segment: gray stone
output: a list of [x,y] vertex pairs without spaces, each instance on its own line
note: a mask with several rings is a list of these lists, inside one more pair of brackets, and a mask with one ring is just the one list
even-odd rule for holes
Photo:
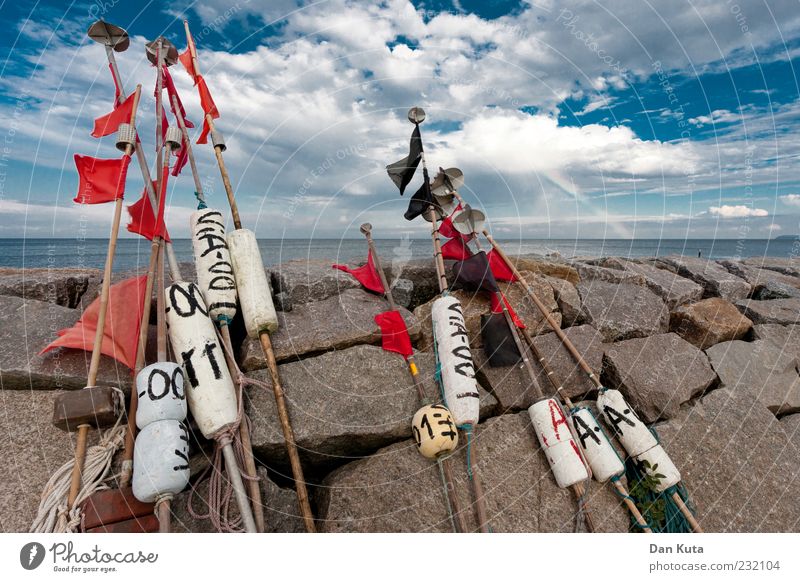
[[400,278],[390,283],[392,295],[395,304],[404,307],[408,309],[414,302],[415,294],[415,285],[410,279]]
[[777,324],[761,324],[753,326],[753,337],[758,340],[761,339],[769,341],[779,348],[795,357],[800,363],[800,326],[791,325],[785,326]]
[[[382,449],[372,456],[337,469],[324,480],[318,499],[321,531],[329,532],[452,532],[437,465],[416,453],[414,443],[409,440]],[[572,491],[558,488],[538,443],[526,412],[493,418],[480,425],[473,443],[484,491],[490,528],[495,532],[572,532],[577,505]],[[591,481],[586,502],[599,532],[623,532],[628,530],[628,515],[611,488]],[[458,499],[469,531],[477,530],[470,485],[465,474],[465,448],[463,442],[450,460]]]
[[664,303],[659,297],[647,288],[627,283],[615,284],[596,280],[579,283],[577,288],[582,300],[582,310],[584,321],[592,325],[602,333],[605,340],[610,342],[639,337],[643,337],[667,331],[669,312]]
[[[393,290],[397,288],[395,292],[395,300],[398,304],[413,310],[418,306],[428,301],[439,293],[439,285],[435,267],[432,259],[407,259],[403,257],[396,257],[389,263],[382,263],[389,283]],[[397,295],[399,291],[403,297],[408,297],[402,303]]]
[[516,256],[509,256],[510,260],[520,272],[525,271],[529,271],[544,276],[548,276],[569,281],[576,285],[580,280],[580,276],[575,268],[563,260],[558,260],[554,257],[550,256],[546,258],[539,255],[528,254]]
[[[332,466],[370,453],[378,448],[411,436],[411,418],[419,407],[416,393],[403,357],[374,346],[357,346],[290,363],[280,364],[279,369],[296,438],[304,462],[320,466]],[[286,459],[284,442],[278,419],[273,395],[268,388],[254,386],[247,389],[246,407],[253,424],[252,439],[254,449],[268,462],[284,463]],[[433,355],[419,352],[416,358],[423,384],[431,397],[436,395],[433,373],[435,368]],[[482,390],[482,415],[489,415],[497,405],[496,400]],[[255,379],[271,384],[266,370],[250,374]]]
[[276,293],[273,297],[274,303],[276,310],[286,312],[292,311],[293,306],[290,295],[284,292]]
[[606,349],[604,373],[608,387],[619,389],[644,421],[650,423],[675,416],[681,404],[702,393],[712,385],[716,377],[705,354],[700,350],[674,333],[667,333],[644,338],[633,339],[616,343]]
[[787,298],[785,299],[776,299],[763,301],[753,300],[746,300],[735,302],[741,312],[756,324],[774,324],[789,325],[800,323],[800,298]]
[[[297,358],[304,355],[345,348],[359,344],[376,344],[381,342],[380,330],[373,318],[389,308],[384,298],[356,289],[348,289],[339,295],[320,301],[295,305],[292,311],[278,313],[279,329],[271,336],[276,358],[279,362]],[[243,342],[241,350],[243,369],[247,371],[265,368],[267,364],[259,340],[247,338]],[[405,319],[412,341],[420,336],[420,327],[413,315],[402,307],[398,308]]]
[[699,258],[672,255],[656,259],[656,266],[667,269],[679,275],[690,279],[703,286],[705,297],[719,296],[733,302],[747,297],[751,290],[750,284],[738,277],[732,274],[722,266],[714,261]]
[[762,300],[775,299],[793,297],[800,297],[800,278],[773,271],[744,264],[738,261],[724,260],[719,262],[732,273],[745,280],[753,287],[751,294],[754,299]]
[[693,304],[679,307],[670,314],[670,330],[676,333],[700,349],[704,349],[721,342],[743,338],[752,327],[752,322],[740,313],[736,306],[721,298],[708,298]]
[[768,257],[762,256],[758,257],[745,258],[741,262],[746,265],[757,268],[761,268],[770,270],[796,277],[800,277],[800,260],[798,257],[786,258]]
[[544,278],[551,286],[562,317],[562,327],[566,327],[578,325],[582,324],[582,317],[580,297],[574,285],[567,280],[546,276]]
[[611,283],[630,283],[636,285],[645,285],[645,279],[641,274],[631,271],[621,269],[607,268],[602,266],[592,265],[575,261],[570,264],[578,271],[582,281],[595,280]]
[[[0,396],[0,470],[4,478],[0,479],[0,532],[27,532],[36,516],[41,495],[45,485],[53,473],[74,456],[75,434],[62,431],[52,425],[53,400],[61,391],[38,391],[1,389]],[[97,431],[90,431],[89,446],[97,443]]]
[[98,269],[46,268],[27,268],[25,269],[0,269],[0,295],[12,296],[44,302],[51,303],[70,308],[77,308],[81,303],[81,299],[91,286],[101,279],[101,273]]
[[800,411],[800,377],[796,369],[798,362],[795,356],[766,340],[747,342],[737,340],[718,344],[706,350],[711,364],[720,379],[723,386],[737,392],[746,392],[759,400],[776,415]]
[[[0,379],[5,390],[43,390],[84,388],[87,382],[91,353],[76,349],[58,348],[40,355],[40,351],[56,338],[58,331],[73,326],[82,314],[80,310],[37,301],[26,301],[17,297],[0,296],[0,345],[4,346],[0,354]],[[98,384],[117,386],[127,391],[131,384],[131,370],[107,356],[101,356],[98,378]],[[155,341],[154,338],[148,345],[147,361],[153,361]],[[151,338],[155,337],[151,327]]]
[[310,259],[299,259],[282,263],[273,267],[269,268],[273,293],[285,293],[288,297],[288,301],[284,301],[283,305],[291,304],[294,308],[300,304],[317,301],[321,301],[336,295],[347,289],[353,289],[360,288],[360,283],[352,276],[332,267],[331,261]]
[[704,290],[702,286],[689,279],[677,275],[667,270],[657,268],[652,265],[619,258],[611,258],[604,261],[603,265],[607,267],[627,270],[642,275],[648,288],[661,297],[670,309],[688,302],[697,301],[702,297]]
[[800,505],[791,501],[800,498],[800,481],[797,477],[797,468],[800,463],[800,452],[781,428],[781,423],[748,393],[736,390],[715,390],[706,396],[695,406],[682,409],[677,417],[658,427],[662,444],[681,472],[683,480],[696,507],[698,520],[706,532],[795,532],[800,522]]
[[795,448],[800,449],[800,414],[790,414],[780,418],[780,425],[787,437],[792,441]]
[[[259,467],[258,471],[265,524],[265,533],[305,533],[304,523],[301,517],[295,490],[282,488],[270,479],[265,468]],[[208,479],[204,479],[198,483],[192,483],[187,490],[177,495],[172,501],[172,533],[212,533],[216,531],[210,520],[193,517],[188,508],[189,495],[193,490],[192,509],[198,515],[205,515],[209,513],[208,498]],[[235,499],[231,504],[231,514],[235,519],[239,514]]]

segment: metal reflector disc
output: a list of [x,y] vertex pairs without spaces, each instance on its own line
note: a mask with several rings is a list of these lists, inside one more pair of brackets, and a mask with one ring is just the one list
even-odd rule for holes
[[164,63],[169,67],[175,64],[178,60],[178,51],[172,43],[162,36],[146,44],[146,52],[148,59],[152,64],[157,65],[156,61],[157,57],[159,39],[162,43],[162,47]]
[[104,45],[112,47],[116,52],[124,52],[129,46],[129,39],[127,31],[120,27],[106,22],[102,20],[98,20],[90,26],[86,34],[94,41]]
[[416,124],[420,124],[425,120],[426,116],[424,109],[420,107],[412,107],[408,112],[408,117],[409,121]]

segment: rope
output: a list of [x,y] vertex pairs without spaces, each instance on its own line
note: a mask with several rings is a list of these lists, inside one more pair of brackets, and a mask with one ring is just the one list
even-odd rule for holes
[[[120,425],[125,412],[123,406],[114,426],[101,435],[99,443],[88,448],[81,474],[81,487],[72,509],[68,510],[67,505],[72,473],[75,462],[74,457],[59,468],[50,478],[44,488],[37,513],[30,529],[30,533],[73,533],[79,528],[82,518],[81,504],[97,491],[109,488],[104,483],[108,480],[114,455],[124,444],[127,425]],[[113,389],[123,395],[117,387]]]
[[580,533],[587,530],[586,515],[587,517],[586,501],[586,497],[588,493],[588,479],[582,490],[583,492],[577,499],[578,508],[575,517],[575,522],[574,533]]
[[199,192],[195,191],[194,194],[197,200],[198,200],[198,204],[197,209],[200,210],[206,209],[207,207],[204,197]]

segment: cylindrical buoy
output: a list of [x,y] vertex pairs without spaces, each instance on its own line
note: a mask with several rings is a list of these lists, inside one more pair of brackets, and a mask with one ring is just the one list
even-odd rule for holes
[[181,366],[173,362],[158,362],[146,367],[139,372],[136,379],[136,387],[138,398],[138,405],[136,413],[136,423],[138,428],[142,429],[149,424],[162,420],[175,420],[182,421],[186,418],[187,410],[183,371]]
[[218,321],[223,318],[228,322],[235,316],[237,296],[233,267],[225,235],[225,227],[222,213],[216,210],[208,208],[191,213],[190,225],[197,276],[197,280],[210,316],[213,320]]
[[458,443],[458,432],[450,411],[444,406],[440,404],[424,406],[417,411],[412,420],[412,427],[413,437],[421,455],[426,458],[435,459],[454,450]]
[[147,425],[137,435],[134,451],[134,469],[132,481],[133,494],[138,500],[147,503],[154,502],[160,498],[173,496],[181,492],[187,485],[190,477],[189,458],[189,441],[188,432],[184,424],[177,420],[160,420]]
[[571,411],[571,417],[575,434],[587,461],[592,471],[593,478],[603,484],[610,479],[624,473],[625,467],[623,462],[613,445],[590,410],[585,407],[579,407]]
[[658,479],[658,483],[655,487],[657,492],[661,492],[679,483],[682,478],[679,471],[666,452],[660,444],[658,444],[647,451],[635,457],[635,460],[640,463],[647,463],[644,467],[649,474],[661,475]]
[[255,235],[252,231],[245,229],[239,229],[228,233],[227,239],[238,291],[238,295],[247,332],[249,337],[256,339],[262,331],[273,332],[278,329],[278,318],[273,302],[269,283]]
[[608,389],[599,393],[597,400],[597,405],[603,416],[624,448],[630,456],[636,456],[657,445],[657,441],[649,429],[638,417],[618,390]]
[[431,313],[433,332],[436,343],[444,394],[445,403],[458,426],[477,425],[479,421],[480,400],[468,335],[460,302],[453,296],[443,296],[434,301]]
[[589,475],[577,445],[573,439],[569,428],[567,419],[558,401],[552,398],[538,401],[529,407],[528,412],[539,442],[545,453],[559,487],[566,488],[588,479]]
[[186,392],[189,408],[203,435],[210,439],[221,429],[236,422],[238,413],[234,384],[228,369],[223,351],[199,289],[194,283],[177,282],[166,289],[166,318],[173,351],[182,363],[188,385]]

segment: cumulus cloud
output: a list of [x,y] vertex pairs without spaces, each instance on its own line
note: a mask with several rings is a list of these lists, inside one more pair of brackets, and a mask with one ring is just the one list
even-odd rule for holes
[[733,123],[741,120],[741,115],[725,110],[713,110],[710,115],[697,116],[689,119],[689,123],[698,127],[706,125],[722,123]]
[[788,194],[779,196],[779,198],[784,204],[792,206],[800,206],[800,194]]
[[764,217],[768,216],[768,213],[766,209],[753,208],[743,205],[723,205],[721,206],[713,206],[709,207],[709,212],[711,215],[718,216],[722,218]]

